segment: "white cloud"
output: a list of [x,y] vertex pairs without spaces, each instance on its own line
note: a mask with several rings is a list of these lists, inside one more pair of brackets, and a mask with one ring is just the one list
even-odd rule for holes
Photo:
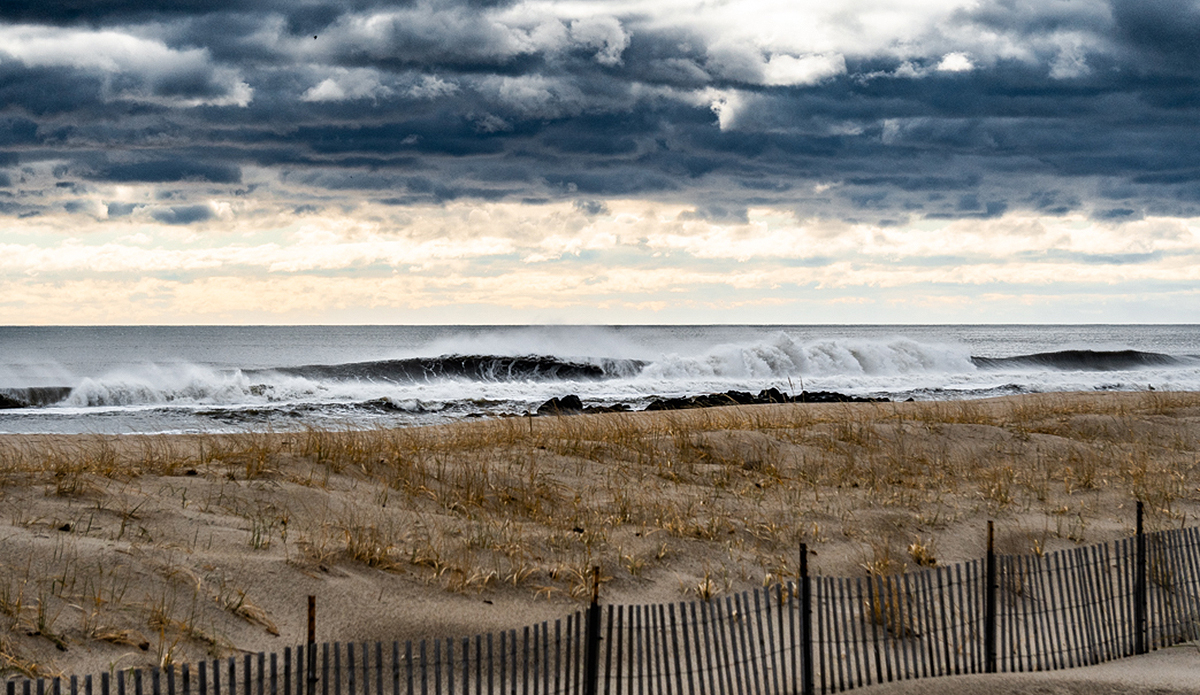
[[[367,320],[373,307],[484,306],[518,320],[532,306],[599,312],[599,306],[695,304],[678,316],[700,321],[710,290],[738,291],[737,302],[766,303],[793,300],[802,287],[844,291],[864,301],[920,291],[923,283],[938,283],[946,292],[975,297],[980,284],[1001,282],[1020,294],[1067,283],[1109,287],[1114,296],[1138,292],[1147,283],[1200,282],[1200,221],[1153,218],[1123,224],[1091,223],[1084,215],[1044,218],[1031,213],[1012,213],[996,219],[937,222],[897,228],[796,219],[784,209],[750,209],[748,223],[721,224],[679,217],[689,207],[638,200],[609,200],[609,214],[591,217],[568,202],[532,207],[511,203],[456,203],[405,209],[366,204],[351,212],[340,209],[294,217],[289,207],[248,209],[233,216],[224,201],[210,201],[220,231],[180,236],[180,228],[155,224],[150,214],[103,221],[65,213],[13,221],[0,237],[0,288],[7,296],[0,318],[20,322],[19,312],[74,323],[110,320],[128,298],[153,285],[170,297],[171,321],[229,312],[230,321],[253,308],[266,320],[296,310],[313,320],[325,309],[344,308]],[[1123,254],[1145,254],[1138,262],[1106,261]]]
[[581,113],[587,100],[575,84],[567,80],[548,77],[541,75],[525,75],[516,77],[489,77],[482,82],[480,88],[493,93],[505,104],[527,117],[548,118],[556,118]]
[[1090,72],[1090,68],[1087,63],[1085,54],[1081,41],[1077,39],[1060,47],[1059,51],[1051,65],[1049,76],[1055,79],[1070,79],[1084,76]]
[[762,83],[766,85],[797,86],[813,85],[846,72],[845,58],[837,53],[832,55],[813,55],[801,57],[786,55],[775,55],[766,63]]
[[104,78],[105,98],[147,102],[179,107],[207,105],[224,106],[247,106],[254,92],[245,82],[237,70],[213,63],[207,49],[171,49],[160,41],[140,37],[114,30],[93,30],[22,25],[0,26],[0,60],[15,60],[29,67],[57,67],[74,69],[99,75]]
[[331,75],[305,92],[301,99],[309,102],[332,101],[340,101],[349,99],[374,98],[384,97],[393,93],[392,89],[381,82],[382,75],[378,70],[362,68],[356,69],[334,68]]
[[705,90],[704,93],[710,108],[716,115],[720,130],[725,131],[733,130],[736,126],[739,118],[746,110],[750,103],[754,100],[753,96],[734,90]]
[[615,18],[602,16],[576,20],[570,23],[570,37],[577,44],[596,49],[594,59],[601,64],[609,66],[619,65],[622,61],[622,54],[630,42],[630,37],[623,29],[619,21]]
[[458,85],[453,82],[444,80],[434,75],[422,75],[418,81],[408,88],[407,94],[413,98],[422,99],[434,99],[453,94],[460,90]]
[[975,66],[967,54],[960,52],[953,52],[945,55],[938,64],[935,69],[941,72],[967,72],[973,70]]

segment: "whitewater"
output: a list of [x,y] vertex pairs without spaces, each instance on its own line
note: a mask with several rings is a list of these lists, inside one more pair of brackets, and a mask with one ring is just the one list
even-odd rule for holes
[[216,432],[314,427],[361,428],[431,424],[467,418],[523,415],[550,399],[574,393],[590,406],[624,406],[637,411],[656,399],[774,388],[789,394],[818,391],[896,400],[966,399],[1034,392],[1116,390],[1200,390],[1200,327],[1194,326],[601,326],[0,327],[0,433],[130,433]]

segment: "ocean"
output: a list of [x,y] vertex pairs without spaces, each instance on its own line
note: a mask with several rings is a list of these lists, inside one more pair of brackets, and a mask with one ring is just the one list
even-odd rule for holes
[[549,399],[574,393],[587,405],[644,408],[651,400],[730,391],[833,391],[854,396],[926,400],[970,399],[1034,392],[1114,390],[1200,390],[1200,325],[730,326],[256,326],[0,327],[0,433],[168,433],[410,426],[473,418],[525,414]]

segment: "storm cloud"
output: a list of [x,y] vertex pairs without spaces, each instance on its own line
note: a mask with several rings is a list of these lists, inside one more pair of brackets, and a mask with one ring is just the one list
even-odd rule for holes
[[[673,224],[750,225],[758,209],[828,226],[867,224],[886,230],[913,224],[1071,216],[1103,225],[1134,224],[1153,217],[1200,217],[1200,5],[1186,0],[1146,3],[1123,0],[941,2],[909,7],[879,0],[855,0],[832,7],[820,2],[665,3],[318,0],[100,0],[45,3],[14,0],[0,4],[0,187],[7,191],[0,214],[14,218],[61,211],[110,224],[134,218],[185,229],[264,216],[262,210],[351,211],[374,205],[401,210],[458,203],[564,204],[588,221],[613,214],[615,200],[671,205]],[[57,183],[87,182],[90,204]]]
[[[499,189],[512,200],[645,195],[736,210],[750,203],[800,205],[821,216],[860,217],[863,205],[892,216],[971,217],[997,210],[1034,209],[1034,194],[1049,187],[1072,192],[1080,206],[1093,209],[1192,212],[1199,146],[1195,114],[1200,102],[1200,10],[1191,2],[975,3],[909,10],[898,27],[887,27],[884,5],[860,1],[836,15],[802,3],[743,3],[741,8],[639,9],[610,4],[370,2],[287,3],[270,0],[165,3],[115,0],[83,3],[5,3],[0,9],[0,68],[5,74],[0,146],[17,150],[22,162],[55,161],[111,181],[238,183],[242,166],[267,166],[313,182],[347,180],[335,173],[395,168],[422,172],[428,201],[453,195],[494,199]],[[136,148],[141,162],[94,164],[113,146]],[[826,196],[805,196],[806,188],[834,183]],[[784,38],[759,29],[796,23]],[[963,190],[984,203],[964,206]],[[197,163],[198,148],[218,156]]]

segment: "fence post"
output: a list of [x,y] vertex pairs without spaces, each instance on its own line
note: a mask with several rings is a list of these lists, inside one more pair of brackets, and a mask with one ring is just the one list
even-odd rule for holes
[[309,595],[307,607],[307,647],[306,651],[307,663],[307,695],[315,695],[317,678],[316,674],[315,623],[315,611],[316,599],[315,595]]
[[988,524],[987,553],[986,558],[986,573],[984,626],[985,654],[985,673],[995,673],[997,664],[996,644],[997,628],[996,601],[997,582],[994,546],[994,522],[989,519]]
[[1139,500],[1136,504],[1136,562],[1134,584],[1134,604],[1135,654],[1144,654],[1148,652],[1147,627],[1147,568],[1146,547],[1143,522],[1143,502]]
[[584,690],[584,695],[597,695],[599,677],[600,617],[599,593],[600,567],[596,565],[593,569],[593,591],[592,602],[588,608],[586,616]]
[[809,576],[807,560],[808,551],[806,543],[800,543],[800,562],[799,571],[800,575],[801,609],[800,619],[801,625],[802,681],[802,695],[814,695],[813,645],[812,624],[811,618],[812,610],[812,597],[811,580]]

